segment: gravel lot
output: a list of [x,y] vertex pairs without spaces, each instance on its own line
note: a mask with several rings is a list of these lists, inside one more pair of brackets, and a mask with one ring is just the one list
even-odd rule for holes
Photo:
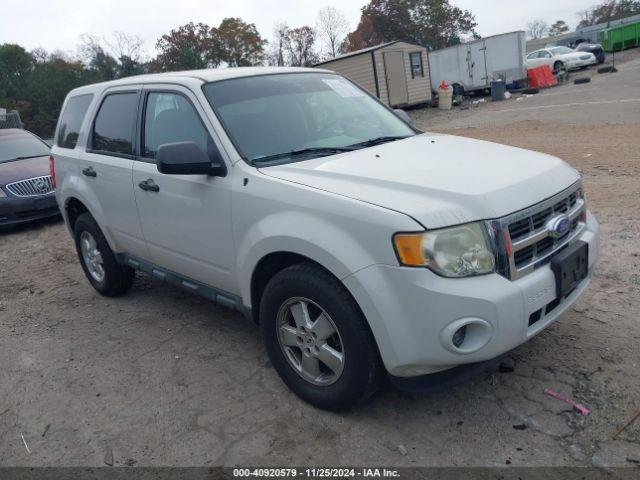
[[[261,345],[258,329],[236,314],[140,274],[129,295],[116,299],[101,298],[84,278],[67,230],[55,220],[0,234],[0,466],[101,466],[112,451],[114,465],[312,465],[469,466],[583,466],[639,468],[640,464],[640,420],[613,440],[613,432],[640,407],[640,57],[630,58],[615,75],[596,76],[591,84],[562,86],[524,100],[481,105],[467,111],[441,112],[430,109],[410,111],[417,124],[427,129],[510,144],[560,156],[582,171],[588,204],[601,223],[602,256],[592,286],[574,308],[543,333],[512,353],[516,371],[489,373],[450,390],[426,396],[383,391],[353,413],[335,414],[319,411],[299,401],[279,380]],[[543,395],[546,386],[586,404],[592,414],[583,417],[561,402]],[[31,452],[24,449],[22,434]]]

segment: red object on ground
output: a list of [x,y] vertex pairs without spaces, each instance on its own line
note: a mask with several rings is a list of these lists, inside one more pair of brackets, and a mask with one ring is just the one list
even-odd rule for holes
[[577,403],[570,399],[557,392],[547,388],[545,388],[544,393],[552,397],[560,400],[566,403],[572,407],[583,415],[588,415],[591,411],[585,407],[581,404]]
[[553,86],[557,84],[557,81],[554,76],[550,66],[546,65],[534,68],[527,71],[529,82],[529,87],[534,88],[545,88]]

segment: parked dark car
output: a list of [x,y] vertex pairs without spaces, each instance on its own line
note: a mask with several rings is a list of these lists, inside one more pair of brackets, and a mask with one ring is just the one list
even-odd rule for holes
[[575,46],[574,50],[578,52],[587,52],[591,53],[595,55],[598,62],[600,64],[604,63],[605,59],[605,53],[602,45],[598,44],[590,43],[586,41],[581,41]]
[[16,129],[0,129],[0,227],[22,223],[38,219],[60,215],[54,193],[54,185],[50,173],[49,154],[50,148],[45,142],[35,135],[24,130]]

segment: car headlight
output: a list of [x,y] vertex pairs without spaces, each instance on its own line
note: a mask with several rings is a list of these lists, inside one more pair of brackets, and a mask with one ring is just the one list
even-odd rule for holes
[[491,249],[485,228],[482,223],[471,223],[463,225],[420,233],[399,233],[393,236],[394,247],[401,264],[405,266],[422,266],[430,269],[439,275],[458,278],[491,273],[495,271],[495,256]]
[[6,195],[2,188],[0,188],[0,198],[6,197]]

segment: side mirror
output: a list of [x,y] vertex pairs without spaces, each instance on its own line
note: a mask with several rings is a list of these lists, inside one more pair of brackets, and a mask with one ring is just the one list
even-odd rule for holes
[[206,152],[194,142],[188,141],[184,142],[180,142],[164,144],[159,147],[156,160],[157,168],[160,173],[178,175],[203,175],[222,176],[226,175],[226,169],[223,162],[218,161],[218,163],[212,162]]
[[410,125],[413,125],[411,118],[404,110],[400,109],[394,109],[394,114],[395,112],[396,116]]

